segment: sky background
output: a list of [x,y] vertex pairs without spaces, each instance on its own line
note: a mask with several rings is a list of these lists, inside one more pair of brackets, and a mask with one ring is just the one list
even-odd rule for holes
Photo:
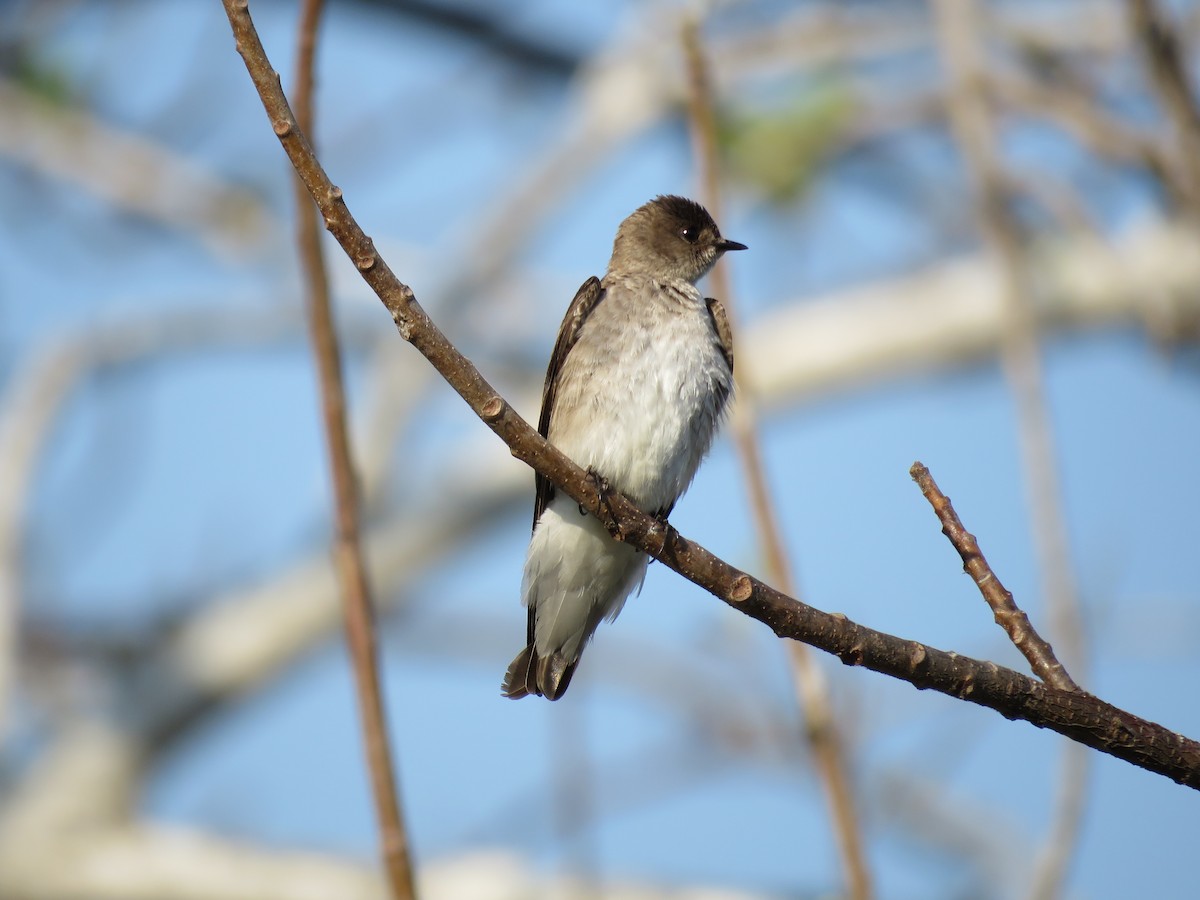
[[[174,315],[280,318],[282,334],[204,341],[99,369],[73,387],[27,491],[21,610],[29,628],[138,637],[321,550],[328,537],[329,490],[311,366],[300,331],[288,169],[238,56],[219,2],[4,5],[0,31],[22,36],[72,100],[110,127],[139,135],[256,198],[275,229],[237,249],[120,209],[78,185],[0,156],[0,392],[46,347],[74,336],[119,333]],[[656,564],[615,625],[602,627],[563,703],[502,700],[498,683],[526,628],[518,599],[533,481],[445,386],[430,380],[394,448],[373,517],[460,503],[492,475],[529,481],[406,583],[398,612],[381,622],[386,694],[417,865],[487,848],[520,854],[538,869],[677,884],[709,884],[784,897],[829,896],[841,880],[822,795],[802,746],[783,649],[768,631]],[[512,63],[493,49],[380,4],[331,3],[319,46],[318,140],[325,166],[398,275],[491,381],[534,419],[536,382],[575,286],[605,268],[616,225],[656,193],[696,194],[697,179],[684,122],[675,115],[625,141],[568,191],[512,255],[526,288],[448,300],[443,290],[474,253],[495,200],[568,128],[581,91],[572,77]],[[1002,580],[1037,624],[1045,623],[1022,483],[1012,396],[995,359],[901,378],[774,407],[761,423],[766,468],[804,599],[880,630],[1027,671],[970,582],[907,471],[914,459],[927,463]],[[1043,341],[1046,388],[1092,664],[1083,686],[1111,703],[1193,737],[1200,736],[1200,607],[1196,584],[1200,394],[1194,345],[1164,345],[1131,328],[1055,335]],[[1025,724],[822,657],[849,740],[871,862],[881,898],[1021,896],[1052,810],[1062,739]],[[371,857],[376,843],[345,651],[336,632],[296,663],[210,717],[156,762],[139,802],[144,815],[268,843]],[[921,127],[825,167],[797,199],[773,204],[744,182],[728,185],[721,231],[750,246],[730,267],[738,318],[747,325],[775,309],[974,251],[965,178],[946,133]],[[1092,754],[1087,814],[1068,897],[1184,896],[1193,888],[1198,806],[1194,792],[1101,754]],[[1059,177],[1079,190],[1107,235],[1162,214],[1157,189],[1138,174],[1103,165],[1046,128],[1007,129],[1006,158]],[[503,29],[579,61],[633,34],[675,61],[674,34],[636,3],[533,3],[506,14]],[[671,519],[681,532],[748,571],[763,571],[737,460],[723,437]],[[414,355],[331,244],[339,316],[348,325],[350,408],[361,442],[383,355]],[[273,63],[290,80],[295,8],[257,0],[250,5]],[[48,724],[25,702],[4,756],[15,773]],[[898,91],[929,78],[937,62],[917,54],[892,61]],[[717,14],[716,28],[749,28],[782,6],[765,2]],[[565,831],[557,785],[581,790],[590,824]],[[80,715],[119,708],[119,684],[79,691]],[[915,182],[940,211],[928,214],[900,200],[890,178]],[[749,85],[742,102],[758,102],[774,88]]]

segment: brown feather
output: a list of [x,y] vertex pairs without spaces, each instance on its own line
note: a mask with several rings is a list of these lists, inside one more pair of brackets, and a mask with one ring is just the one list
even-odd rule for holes
[[[605,295],[599,279],[592,275],[578,290],[563,319],[547,369],[539,420],[538,431],[544,438],[548,437],[549,426],[557,391],[559,373],[568,354],[577,341],[583,324]],[[535,475],[535,500],[532,527],[536,526],[542,514],[554,497],[554,484],[539,473]]]

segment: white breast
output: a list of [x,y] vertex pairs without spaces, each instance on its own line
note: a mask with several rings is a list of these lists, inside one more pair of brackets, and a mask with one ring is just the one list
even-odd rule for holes
[[609,292],[586,322],[561,371],[556,407],[551,419],[549,439],[581,465],[594,467],[609,483],[650,512],[669,509],[688,486],[712,440],[724,399],[732,388],[731,377],[702,296],[691,284],[676,284],[667,291],[649,282],[627,280],[606,288]]

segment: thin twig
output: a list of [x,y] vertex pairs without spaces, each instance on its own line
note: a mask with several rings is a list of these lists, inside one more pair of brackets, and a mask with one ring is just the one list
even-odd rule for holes
[[996,622],[1006,631],[1013,643],[1029,662],[1034,673],[1045,682],[1063,690],[1071,691],[1079,689],[1055,655],[1051,646],[1037,633],[1024,612],[1015,603],[1013,597],[992,570],[982,552],[974,535],[966,530],[954,509],[950,500],[940,489],[927,468],[919,461],[910,468],[910,474],[942,523],[942,531],[962,558],[965,570],[972,578],[984,599],[992,609]]
[[879,632],[851,621],[842,614],[829,614],[790,597],[736,568],[640,509],[621,494],[609,491],[601,495],[585,471],[549,443],[508,404],[432,322],[409,288],[396,277],[348,210],[340,190],[332,184],[296,123],[249,15],[246,0],[223,0],[237,44],[273,129],[323,215],[326,226],[391,315],[401,337],[421,353],[481,419],[507,445],[513,456],[547,477],[569,497],[606,524],[613,536],[648,554],[739,611],[766,624],[779,636],[799,640],[837,656],[844,664],[860,666],[1000,712],[1007,718],[1024,720],[1200,791],[1200,743],[1082,692],[1065,692],[1006,668]]
[[[968,0],[933,0],[939,44],[949,83],[948,99],[951,125],[963,156],[973,191],[980,230],[995,263],[1002,287],[1005,315],[1001,360],[1014,398],[1031,531],[1053,632],[1073,670],[1082,675],[1085,668],[1084,625],[1070,555],[1066,519],[1062,508],[1053,432],[1046,401],[1033,298],[1034,292],[1019,225],[1010,206],[1006,179],[997,150],[999,145],[983,90],[984,66],[976,4]],[[1061,895],[1069,862],[1077,846],[1085,800],[1086,772],[1089,758],[1067,745],[1061,762],[1067,772],[1058,782],[1078,793],[1060,792],[1056,799],[1050,840],[1064,842],[1046,847],[1034,874],[1032,897],[1049,898]]]
[[[354,673],[365,748],[388,883],[395,900],[412,900],[415,896],[414,878],[394,771],[378,665],[374,615],[359,533],[359,501],[345,419],[345,399],[338,342],[330,307],[329,288],[316,209],[303,183],[296,176],[297,242],[303,271],[312,345],[319,375],[321,407],[335,497],[334,557],[341,590],[346,633]],[[324,0],[305,0],[300,21],[296,70],[296,117],[305,134],[313,134],[313,80],[316,33]]]
[[[872,895],[871,877],[864,851],[854,795],[848,775],[843,744],[832,708],[827,681],[805,645],[790,641],[787,646],[794,688],[805,735],[825,789],[850,897],[865,900]],[[764,554],[769,580],[787,595],[796,595],[794,581],[765,474],[752,399],[744,389],[744,378],[735,367],[739,398],[732,417],[732,430],[750,500],[759,541]],[[700,36],[698,23],[690,18],[684,21],[681,35],[688,76],[688,106],[696,157],[701,175],[703,200],[716,220],[721,221],[721,207],[716,115],[709,63]],[[714,293],[723,302],[736,326],[736,307],[726,265],[722,261],[711,274]]]

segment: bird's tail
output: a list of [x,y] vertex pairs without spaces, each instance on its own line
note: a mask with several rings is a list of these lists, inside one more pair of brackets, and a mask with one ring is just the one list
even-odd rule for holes
[[512,699],[519,699],[533,693],[537,693],[534,675],[537,657],[532,644],[529,644],[519,653],[506,670],[502,686],[503,696]]
[[554,653],[544,657],[538,655],[531,643],[520,652],[507,669],[502,686],[503,696],[514,700],[532,694],[545,697],[550,700],[557,700],[565,693],[578,663],[578,658],[570,661],[561,653]]

